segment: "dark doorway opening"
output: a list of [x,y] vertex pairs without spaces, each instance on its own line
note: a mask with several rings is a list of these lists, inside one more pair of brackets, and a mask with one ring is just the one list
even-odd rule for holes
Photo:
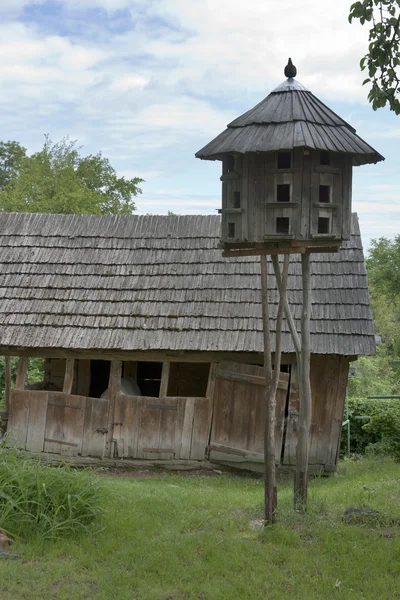
[[96,398],[100,398],[103,392],[107,390],[108,386],[110,371],[110,361],[96,360],[91,360],[90,365],[90,380],[89,397]]
[[137,383],[143,396],[159,397],[162,369],[162,362],[137,362]]

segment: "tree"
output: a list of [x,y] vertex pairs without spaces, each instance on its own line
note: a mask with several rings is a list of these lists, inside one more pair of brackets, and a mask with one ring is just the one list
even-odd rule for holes
[[400,235],[398,235],[392,240],[383,237],[378,240],[372,240],[367,263],[368,274],[370,281],[373,285],[378,287],[381,292],[394,300],[400,297]]
[[45,136],[44,147],[38,152],[28,156],[25,149],[16,142],[0,143],[0,212],[26,212],[76,214],[131,214],[136,208],[132,199],[142,191],[138,186],[143,180],[139,178],[127,179],[118,176],[108,160],[99,153],[85,157],[80,157],[76,142],[67,137],[56,143],[52,142],[49,137]]
[[350,24],[353,19],[358,19],[362,25],[370,23],[368,52],[360,61],[361,71],[368,71],[368,78],[364,80],[363,84],[371,83],[372,85],[367,98],[375,110],[388,104],[389,109],[400,115],[400,101],[399,97],[400,75],[399,69],[400,63],[400,37],[399,33],[400,15],[400,0],[360,0],[351,5],[349,17]]
[[400,234],[392,240],[383,237],[378,240],[372,240],[367,265],[372,308],[374,317],[375,329],[380,334],[387,349],[390,354],[400,355]]

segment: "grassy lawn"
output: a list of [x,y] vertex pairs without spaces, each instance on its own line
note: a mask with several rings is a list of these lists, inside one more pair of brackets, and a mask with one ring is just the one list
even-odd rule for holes
[[[340,476],[311,481],[309,510],[306,516],[292,512],[292,481],[282,481],[279,486],[279,524],[262,532],[251,527],[250,522],[262,518],[263,481],[249,477],[217,476],[180,476],[165,474],[151,478],[125,478],[103,477],[104,487],[109,499],[103,530],[97,534],[68,541],[17,543],[13,549],[21,554],[20,560],[0,560],[0,600],[71,600],[86,599],[101,600],[278,599],[325,599],[336,598],[385,600],[400,597],[400,526],[396,523],[400,518],[400,467],[389,461],[366,461],[342,464]],[[366,522],[349,524],[343,521],[343,513],[351,507],[371,508],[380,512],[364,518]]]

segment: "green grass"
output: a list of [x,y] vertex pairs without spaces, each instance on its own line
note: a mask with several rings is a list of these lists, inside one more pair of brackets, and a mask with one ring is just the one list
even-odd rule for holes
[[[17,543],[13,551],[22,553],[19,560],[0,560],[0,600],[76,600],[81,599],[106,600],[236,600],[275,599],[279,600],[344,598],[353,600],[383,600],[400,597],[400,480],[400,467],[389,460],[365,460],[358,463],[342,463],[340,476],[311,481],[309,509],[305,516],[292,511],[292,482],[287,480],[279,485],[279,524],[261,531],[250,528],[249,522],[262,518],[263,481],[254,478],[162,475],[154,478],[136,479],[107,477],[103,479],[109,499],[105,527],[100,533],[62,541]],[[371,508],[380,514],[359,524],[345,524],[342,514],[350,507]]]
[[20,540],[27,540],[34,537],[45,539],[73,536],[91,532],[93,527],[99,528],[105,502],[102,482],[91,472],[77,471],[65,465],[54,468],[43,465],[16,449],[0,445],[0,526],[9,535]]

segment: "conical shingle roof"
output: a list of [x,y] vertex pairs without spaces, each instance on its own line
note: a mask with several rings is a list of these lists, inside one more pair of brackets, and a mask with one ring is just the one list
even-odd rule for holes
[[353,155],[353,165],[359,165],[378,162],[385,158],[356,134],[356,130],[318,99],[308,90],[293,78],[289,78],[281,84],[257,105],[230,123],[225,130],[196,154],[197,158],[209,160],[221,159],[224,153],[266,152],[304,147],[312,149],[349,154]]

